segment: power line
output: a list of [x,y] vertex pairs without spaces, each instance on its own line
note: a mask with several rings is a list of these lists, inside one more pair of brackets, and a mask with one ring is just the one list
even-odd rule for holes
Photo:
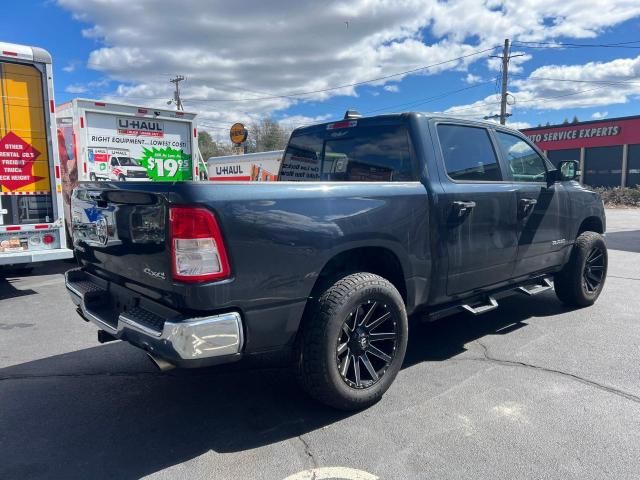
[[[527,103],[548,103],[559,98],[563,98],[589,92],[594,91],[600,90],[608,87],[608,85],[604,85],[595,88],[583,90],[566,94],[559,95],[550,97],[542,97],[528,100],[524,100],[516,103],[516,105]],[[483,101],[478,104],[478,105],[456,109],[455,112],[450,113],[450,115],[455,116],[472,116],[476,117],[481,115],[480,114],[476,115],[458,115],[457,112],[480,109],[485,105],[493,105],[495,102]]]
[[[532,77],[526,77],[527,80],[557,81],[560,82],[586,83],[602,84],[613,85],[635,85],[640,84],[640,82],[636,81],[616,80],[586,80],[559,78],[539,77],[536,76]],[[525,77],[522,75],[518,75],[516,76]]]
[[514,41],[514,44],[523,48],[617,48],[640,49],[640,45],[631,45],[634,44],[640,43],[640,39],[635,41],[622,42],[605,44],[586,44],[568,43],[544,42]]
[[429,102],[448,97],[454,94],[487,85],[488,84],[492,84],[493,80],[458,89],[445,92],[434,96],[426,97],[399,104],[389,105],[381,108],[370,110],[362,112],[366,114],[383,111],[387,111],[401,107],[409,107],[421,105]]
[[[188,101],[193,102],[241,102],[262,100],[288,98],[293,98],[337,90],[364,85],[381,81],[400,76],[407,75],[439,66],[458,61],[492,51],[498,47],[493,47],[472,52],[468,54],[445,60],[425,66],[421,66],[416,68],[383,76],[361,81],[309,91],[267,96],[261,97],[237,99],[226,99],[222,98],[202,99],[189,98]],[[160,100],[163,98],[151,97],[130,97],[119,97],[122,98],[152,100]]]

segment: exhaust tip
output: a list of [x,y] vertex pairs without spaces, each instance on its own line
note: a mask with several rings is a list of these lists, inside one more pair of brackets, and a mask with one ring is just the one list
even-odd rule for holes
[[164,372],[171,370],[175,368],[175,365],[174,365],[167,361],[161,358],[155,356],[149,353],[147,353],[148,357],[151,361],[156,367],[159,371]]

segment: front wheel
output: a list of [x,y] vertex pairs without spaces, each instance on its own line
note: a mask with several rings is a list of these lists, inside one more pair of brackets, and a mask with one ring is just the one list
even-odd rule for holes
[[606,279],[608,264],[607,248],[602,235],[589,231],[581,233],[575,241],[569,262],[565,265],[562,271],[555,275],[554,282],[556,295],[562,302],[571,307],[584,307],[592,305],[600,295]]
[[335,283],[321,295],[316,306],[303,321],[301,336],[299,340],[298,375],[303,388],[314,398],[323,403],[344,410],[353,410],[365,408],[377,402],[389,388],[400,369],[405,355],[408,335],[408,324],[406,310],[401,295],[391,283],[380,276],[369,273],[357,273],[345,277]]

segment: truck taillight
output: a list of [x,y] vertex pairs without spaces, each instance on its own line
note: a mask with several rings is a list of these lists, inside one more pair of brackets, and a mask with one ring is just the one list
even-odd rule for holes
[[231,272],[221,232],[216,219],[213,213],[203,208],[189,207],[172,207],[170,211],[170,235],[173,279],[182,282],[203,282],[228,278]]

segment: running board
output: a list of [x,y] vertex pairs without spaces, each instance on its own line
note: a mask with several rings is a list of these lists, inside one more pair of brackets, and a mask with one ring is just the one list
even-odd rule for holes
[[488,296],[486,299],[488,303],[472,306],[467,304],[461,305],[463,309],[475,315],[480,315],[496,309],[498,307],[498,303],[494,297]]
[[531,285],[527,285],[518,287],[519,291],[529,296],[533,296],[548,290],[553,289],[553,283],[548,276],[546,277],[539,283]]

